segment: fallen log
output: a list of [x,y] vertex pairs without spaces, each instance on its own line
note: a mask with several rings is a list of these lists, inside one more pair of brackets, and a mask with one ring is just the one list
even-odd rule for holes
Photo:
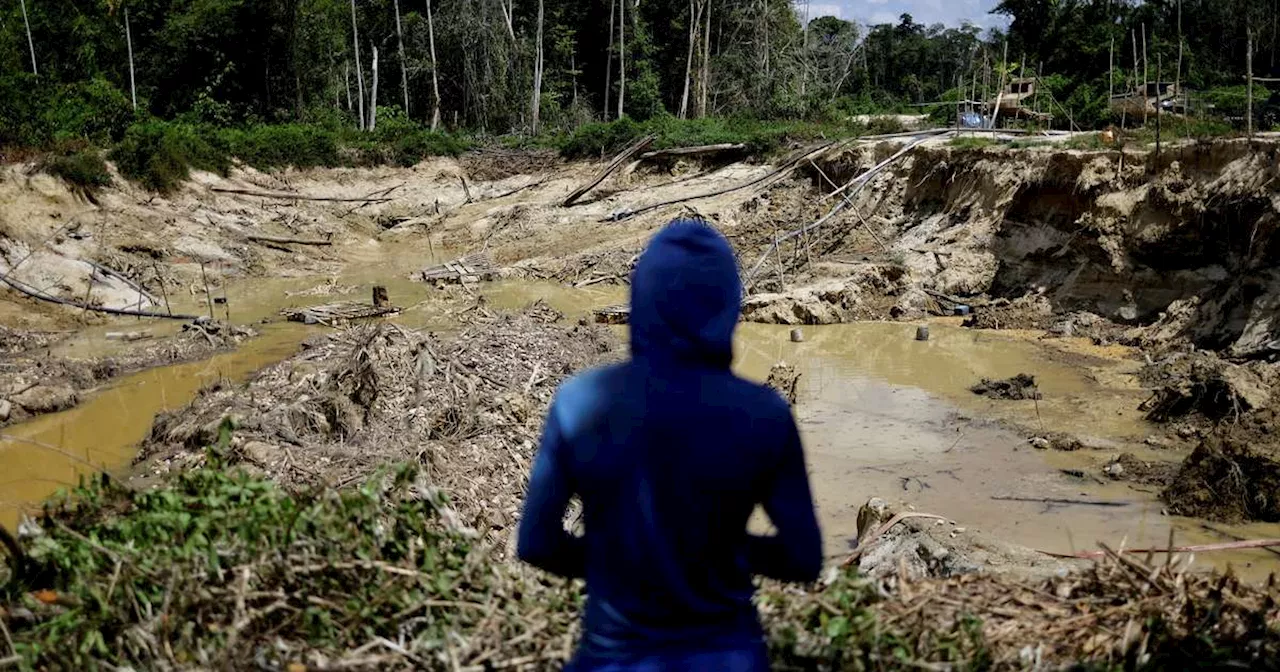
[[245,236],[247,240],[256,242],[282,244],[289,244],[319,246],[331,246],[333,242],[327,239],[308,239],[288,237],[281,237],[253,234]]
[[382,197],[328,197],[282,192],[274,192],[228,187],[211,187],[211,191],[215,192],[242,195],[256,197],[289,200],[300,200],[330,202],[380,203],[389,202],[393,199]]
[[91,305],[87,303],[65,299],[44,293],[11,277],[0,276],[0,281],[23,294],[35,299],[85,310],[107,314],[126,316],[146,317],[187,320],[196,320],[197,316],[192,315],[161,313],[149,311],[111,308]]
[[746,150],[745,143],[721,143],[717,144],[664,149],[645,152],[639,157],[643,160],[649,160],[672,157],[725,152]]
[[993,496],[992,500],[1036,503],[1054,505],[1075,505],[1109,507],[1120,507],[1129,506],[1130,502],[1106,500],[1093,500],[1039,497]]
[[656,136],[649,134],[618,154],[615,158],[586,185],[580,187],[570,194],[562,203],[563,207],[570,207],[579,199],[602,182],[611,174],[637,154],[644,150],[656,140]]
[[667,206],[695,200],[723,195],[771,181],[780,179],[795,169],[800,163],[818,156],[832,148],[837,143],[833,141],[824,143],[815,148],[803,151],[768,173],[743,184],[684,197],[672,199],[643,206],[635,210],[625,211],[610,217],[608,221],[620,221],[650,211]]

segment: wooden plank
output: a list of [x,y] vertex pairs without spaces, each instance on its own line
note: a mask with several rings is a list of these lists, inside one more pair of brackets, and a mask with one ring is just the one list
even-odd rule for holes
[[572,206],[575,202],[602,182],[611,174],[633,157],[644,150],[656,140],[656,136],[649,134],[619,154],[601,171],[588,183],[580,187],[570,194],[561,204],[565,207]]

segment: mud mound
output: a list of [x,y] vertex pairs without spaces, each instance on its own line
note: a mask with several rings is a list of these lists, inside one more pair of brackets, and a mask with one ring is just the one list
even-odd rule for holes
[[796,370],[794,366],[784,362],[780,362],[772,367],[765,385],[777,391],[789,404],[794,405],[797,400],[798,383],[801,376]]
[[1113,480],[1134,483],[1144,485],[1166,486],[1170,484],[1180,469],[1179,463],[1171,462],[1151,462],[1140,459],[1129,453],[1123,453],[1105,466],[1103,472],[1107,477]]
[[184,331],[166,338],[152,339],[148,332],[116,332],[124,340],[138,340],[121,353],[112,356],[81,359],[52,354],[42,349],[51,343],[49,335],[0,330],[0,338],[10,338],[6,342],[19,350],[0,358],[0,427],[76,406],[88,392],[117,377],[147,368],[202,358],[234,346],[255,333],[242,326],[227,326],[214,320],[184,325]]
[[[137,458],[149,461],[147,471],[157,474],[202,462],[225,417],[235,424],[230,463],[246,463],[289,488],[355,482],[390,462],[409,460],[426,463],[434,483],[447,488],[466,525],[484,533],[505,530],[514,522],[545,412],[557,384],[570,373],[597,362],[616,346],[609,331],[594,326],[567,328],[547,323],[546,307],[538,305],[530,315],[505,313],[492,319],[479,318],[455,337],[447,339],[385,323],[357,327],[309,341],[301,353],[264,371],[245,386],[207,388],[189,407],[158,417]],[[493,540],[501,546],[508,540],[504,537]]]
[[1209,353],[1195,352],[1190,354],[1177,353],[1143,369],[1140,375],[1144,382],[1156,388],[1151,398],[1141,406],[1150,421],[1163,422],[1186,417],[1194,417],[1216,422],[1229,418],[1238,419],[1241,415],[1270,407],[1274,402],[1273,394],[1280,379],[1280,368],[1259,362],[1243,365],[1233,364]]
[[56,340],[52,334],[14,329],[0,326],[0,355],[11,355],[46,347]]
[[974,307],[972,317],[965,322],[966,327],[985,329],[1041,329],[1050,326],[1053,315],[1053,308],[1047,299],[1040,295],[1027,295],[1011,301],[998,299],[988,304]]
[[1173,513],[1232,523],[1248,520],[1273,522],[1280,521],[1280,446],[1260,444],[1240,436],[1212,435],[1204,440],[1185,461],[1161,496]]
[[1002,380],[983,379],[969,389],[973,393],[993,399],[1014,400],[1039,399],[1043,398],[1036,385],[1034,376],[1025,373],[1021,373],[1011,378]]

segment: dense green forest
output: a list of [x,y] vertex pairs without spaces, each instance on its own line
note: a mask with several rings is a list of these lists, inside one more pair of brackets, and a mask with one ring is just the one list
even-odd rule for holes
[[[1101,126],[1111,121],[1107,95],[1159,77],[1201,91],[1216,115],[1239,117],[1245,108],[1244,77],[1250,46],[1256,75],[1277,74],[1279,0],[1003,0],[995,9],[1008,31],[921,24],[904,14],[896,24],[864,26],[831,17],[809,17],[807,5],[784,0],[303,0],[0,0],[0,146],[45,149],[76,140],[106,147],[115,143],[188,145],[194,155],[204,143],[270,159],[270,139],[257,136],[167,137],[166,121],[198,128],[241,129],[283,124],[342,131],[351,143],[361,138],[402,143],[389,157],[459,148],[432,135],[405,135],[438,128],[475,135],[554,135],[594,122],[616,119],[721,118],[839,123],[853,114],[928,109],[919,104],[991,96],[1006,77],[1040,75],[1058,125]],[[314,149],[313,163],[326,163],[335,150],[326,139],[294,128],[285,135],[291,145]]]

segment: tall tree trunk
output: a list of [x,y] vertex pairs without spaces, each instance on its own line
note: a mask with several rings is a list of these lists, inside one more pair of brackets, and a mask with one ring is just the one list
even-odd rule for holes
[[535,136],[539,131],[541,91],[542,84],[544,51],[543,40],[544,8],[544,0],[538,0],[538,10],[536,30],[536,40],[533,79],[533,91],[531,103],[531,130]]
[[354,54],[356,59],[358,117],[359,119],[358,126],[362,131],[366,126],[366,121],[364,105],[364,91],[362,71],[362,65],[360,57],[359,42],[355,0],[351,0]]
[[1247,78],[1247,135],[1251,142],[1253,138],[1254,123],[1253,114],[1254,103],[1253,94],[1254,89],[1253,66],[1253,29],[1251,24],[1247,28],[1246,66]]
[[431,0],[426,0],[427,17],[430,53],[432,72],[433,100],[433,110],[431,122],[431,130],[437,130],[440,122],[441,104],[438,82],[438,72],[434,39],[433,17]]
[[610,0],[609,38],[606,53],[606,74],[604,94],[604,121],[608,120],[611,107],[610,103],[612,83],[611,78],[611,71],[613,59],[613,41],[615,17],[615,11],[616,5],[622,0]]
[[20,4],[22,12],[30,54],[33,74],[38,76],[38,70],[32,35],[28,17],[25,5],[25,0],[20,0]]
[[131,36],[131,30],[127,5],[123,10],[125,24],[129,65],[130,85],[132,105],[133,110],[136,114],[137,108],[137,104],[134,61],[133,54]]
[[372,80],[370,96],[370,103],[369,107],[370,111],[367,127],[370,132],[376,129],[377,105],[378,75],[378,50],[375,45],[372,50]]
[[[1142,36],[1142,57],[1141,61],[1142,73],[1142,89],[1144,98],[1148,96],[1149,92],[1148,88],[1149,80],[1149,65],[1147,43],[1147,37],[1145,27],[1145,23],[1141,24]],[[1148,120],[1148,111],[1144,99],[1144,112],[1143,117],[1144,127]],[[1159,93],[1157,84],[1157,105],[1159,102]]]
[[704,0],[704,34],[702,54],[701,74],[699,80],[700,92],[698,105],[695,111],[695,117],[702,117],[707,115],[709,80],[710,41],[711,23],[712,0]]
[[810,22],[810,0],[804,0],[805,9],[802,27],[801,60],[800,58],[801,68],[800,96],[802,100],[806,96],[807,80],[809,69],[808,34],[808,26]]
[[687,57],[683,91],[679,111],[679,118],[684,119],[688,118],[688,106],[692,73],[692,67],[695,45],[698,41],[698,29],[700,25],[700,14],[695,0],[690,0],[689,5],[690,10],[689,21]]
[[620,119],[625,115],[624,107],[626,76],[625,61],[626,54],[625,45],[625,5],[628,0],[619,0],[619,21],[618,30],[619,52],[619,88],[617,106],[617,118]]
[[401,20],[398,0],[393,0],[397,40],[398,54],[402,78],[402,87],[404,110],[406,117],[409,115],[409,96],[407,82],[407,65],[402,37]]
[[352,107],[352,96],[349,73],[350,75],[350,66],[349,62],[344,60],[344,89],[346,93],[346,107],[347,111],[351,111]]
[[[1176,95],[1181,98],[1183,95],[1181,88],[1181,78],[1183,58],[1184,40],[1182,29],[1182,4],[1181,0],[1177,0],[1177,21],[1178,43],[1178,53],[1175,80],[1175,87]],[[1189,99],[1184,98],[1183,114],[1186,115]]]

